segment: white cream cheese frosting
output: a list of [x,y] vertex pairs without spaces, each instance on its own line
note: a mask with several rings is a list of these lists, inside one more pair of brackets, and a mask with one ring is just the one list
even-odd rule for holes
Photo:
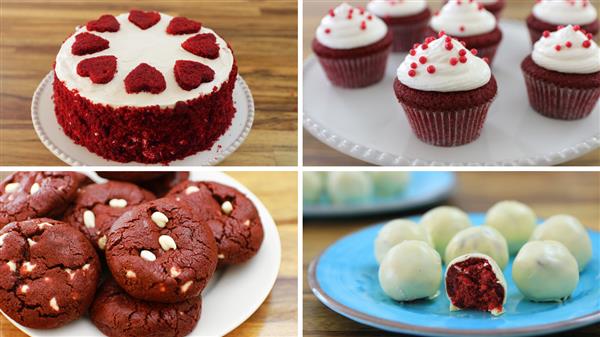
[[499,1],[497,0],[477,0],[478,2],[486,5],[491,4],[497,3]]
[[423,12],[427,7],[427,2],[424,0],[373,0],[368,3],[367,8],[370,12],[380,17],[402,17],[414,15]]
[[491,70],[488,64],[468,50],[457,40],[446,36],[442,36],[434,40],[423,44],[410,51],[397,71],[398,80],[403,84],[413,89],[425,91],[448,92],[466,91],[482,87],[490,81],[491,75]]
[[598,46],[591,38],[591,36],[586,36],[581,30],[576,27],[569,25],[551,33],[545,31],[541,38],[534,44],[534,48],[531,56],[534,62],[539,66],[546,69],[563,73],[582,74],[588,74],[600,71],[600,50]]
[[330,10],[328,14],[322,19],[316,33],[317,40],[324,46],[334,49],[351,49],[366,46],[374,43],[384,38],[388,30],[387,25],[381,19],[362,8],[355,8],[346,3],[343,3],[334,9]]
[[471,36],[483,34],[493,31],[497,25],[495,16],[484,8],[483,5],[475,1],[465,0],[451,0],[442,7],[440,11],[433,16],[430,23],[431,28],[438,32],[443,31],[452,36],[458,37]]
[[597,10],[591,3],[589,0],[539,0],[534,6],[532,10],[533,15],[540,20],[553,24],[559,25],[576,24],[582,25],[591,23],[597,19]]
[[[129,12],[115,17],[121,26],[118,32],[105,32],[89,31],[85,25],[77,28],[74,34],[63,43],[56,58],[55,72],[59,80],[63,81],[68,89],[78,91],[80,95],[95,103],[105,104],[115,108],[126,106],[140,107],[157,105],[163,108],[174,107],[177,102],[190,100],[212,93],[214,87],[220,88],[222,84],[228,80],[234,61],[233,53],[225,41],[213,31],[203,26],[198,33],[179,35],[168,35],[166,29],[173,17],[160,13],[161,20],[153,26],[144,31],[128,20]],[[157,95],[146,92],[131,94],[126,92],[124,81],[125,77],[141,63],[146,63],[160,71],[166,82],[166,89]],[[188,91],[181,88],[176,81],[174,71],[174,65],[177,60],[189,60],[201,63],[209,67],[215,72],[213,81],[202,84],[195,89]],[[105,84],[95,84],[89,78],[78,75],[76,69],[79,62],[86,59],[106,55],[114,55],[117,59],[117,71],[113,79]],[[217,44],[220,48],[219,57],[213,60],[194,55],[181,47],[182,43],[192,36],[204,33],[209,33],[215,35]],[[71,49],[77,35],[83,32],[88,32],[109,41],[109,48],[96,53],[80,56],[72,54]]]

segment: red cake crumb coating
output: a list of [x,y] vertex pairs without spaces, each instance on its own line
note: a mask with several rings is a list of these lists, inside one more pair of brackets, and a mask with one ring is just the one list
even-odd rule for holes
[[71,91],[55,75],[54,84],[54,100],[57,119],[66,134],[78,144],[105,158],[120,162],[136,161],[142,163],[164,163],[183,158],[201,151],[210,149],[216,140],[230,127],[235,111],[232,95],[237,75],[237,66],[235,62],[227,80],[220,89],[206,96],[183,102],[178,102],[174,108],[161,108],[157,106],[139,108],[133,107],[114,108],[100,104],[95,104],[79,95],[76,91]]
[[77,65],[77,71],[78,75],[85,77],[89,77],[93,83],[100,84],[104,84],[109,82],[113,79],[116,72],[117,61],[116,57],[112,56],[100,56],[98,57],[94,57],[83,60]]
[[447,293],[453,305],[461,309],[473,309],[483,311],[488,311],[503,312],[503,303],[506,295],[504,290],[490,264],[484,258],[472,257],[463,261],[450,265],[445,279]]
[[78,34],[75,38],[75,42],[72,46],[71,51],[74,55],[82,56],[80,55],[92,54],[109,48],[109,41],[103,38],[93,34],[85,32]]
[[184,17],[174,17],[170,22],[167,28],[167,33],[173,35],[177,35],[197,33],[202,28],[201,23]]
[[155,94],[160,93],[166,89],[166,82],[162,73],[155,68],[145,63],[141,63],[128,74],[124,80],[127,93],[149,92]]
[[392,50],[395,52],[405,52],[411,49],[414,43],[420,42],[425,38],[429,20],[431,17],[431,12],[429,8],[427,8],[420,13],[418,13],[413,15],[401,17],[383,17],[381,18],[392,32],[393,38],[393,46]]
[[87,23],[86,27],[89,31],[106,32],[117,32],[120,28],[120,24],[113,15],[103,15],[97,20],[92,20]]
[[189,91],[195,89],[203,83],[207,83],[213,81],[215,72],[211,68],[201,63],[192,61],[178,60],[175,64],[174,69],[175,79],[182,89]]
[[186,50],[193,54],[198,56],[203,57],[210,59],[215,59],[219,57],[219,47],[216,42],[216,37],[212,34],[198,34],[188,39],[182,43],[182,47]]
[[149,28],[153,26],[160,21],[161,17],[159,13],[154,11],[145,12],[140,10],[131,10],[128,18],[130,22],[134,23],[135,25],[144,30]]
[[[531,13],[526,20],[529,31],[532,44],[541,38],[544,31],[554,31],[557,29],[557,25],[548,23],[537,18]],[[600,23],[597,19],[592,22],[584,25],[580,25],[582,31],[590,33],[595,37],[598,33],[600,29]]]

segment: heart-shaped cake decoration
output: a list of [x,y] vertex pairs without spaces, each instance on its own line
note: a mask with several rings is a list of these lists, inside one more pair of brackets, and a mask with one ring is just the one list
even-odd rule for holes
[[167,28],[167,33],[173,35],[179,35],[197,33],[201,28],[201,23],[184,17],[174,17],[170,22]]
[[120,27],[119,23],[113,15],[107,15],[102,15],[99,19],[90,21],[86,24],[86,28],[90,31],[105,32],[117,32]]
[[188,39],[182,43],[182,47],[189,52],[193,54],[198,56],[203,57],[210,59],[214,59],[218,58],[219,54],[219,47],[216,42],[216,37],[212,34],[198,34]]
[[155,68],[145,63],[141,63],[127,75],[124,81],[127,93],[133,93],[148,92],[154,94],[158,94],[166,89],[166,82],[162,73]]
[[93,83],[100,84],[104,84],[109,82],[113,79],[116,72],[117,60],[115,56],[97,56],[99,57],[94,57],[83,60],[77,65],[77,72],[80,76],[85,77],[89,77]]
[[131,22],[143,30],[145,30],[153,26],[160,21],[161,17],[159,13],[155,11],[151,11],[147,12],[139,10],[131,10],[128,18],[130,22]]
[[185,90],[193,90],[203,83],[207,83],[213,81],[215,72],[211,68],[199,62],[183,60],[179,60],[175,62],[174,70],[175,78],[180,87]]
[[72,54],[82,56],[80,55],[92,54],[109,48],[109,41],[103,38],[93,34],[85,32],[79,34],[75,37],[75,41],[71,48]]

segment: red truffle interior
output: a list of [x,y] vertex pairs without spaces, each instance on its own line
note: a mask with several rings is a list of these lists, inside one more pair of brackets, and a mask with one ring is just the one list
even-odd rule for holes
[[473,257],[461,262],[451,265],[447,273],[446,282],[446,289],[452,303],[457,307],[463,309],[475,309],[483,311],[502,310],[502,305],[505,294],[504,288],[498,283],[498,279],[495,274],[491,266],[485,259]]

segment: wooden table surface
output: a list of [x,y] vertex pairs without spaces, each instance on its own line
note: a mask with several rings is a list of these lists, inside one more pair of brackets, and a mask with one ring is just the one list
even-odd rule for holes
[[[600,173],[560,173],[548,172],[516,173],[512,172],[500,173],[474,173],[458,173],[457,188],[445,204],[457,206],[468,212],[484,212],[496,202],[506,199],[516,199],[530,205],[539,217],[547,217],[559,213],[569,213],[579,218],[581,222],[590,228],[600,231]],[[305,220],[303,227],[303,267],[304,271],[303,288],[303,324],[304,336],[387,336],[391,334],[354,322],[328,309],[315,298],[308,286],[306,276],[308,264],[327,247],[341,237],[369,225],[404,216],[408,214],[387,215],[362,218],[342,219],[335,221]],[[589,327],[554,335],[556,337],[567,337],[600,336],[600,323]]]
[[214,30],[231,44],[236,55],[240,73],[247,82],[253,94],[256,107],[254,125],[248,137],[239,149],[222,163],[226,165],[244,166],[253,165],[297,165],[297,2],[289,0],[251,1],[138,1],[132,2],[116,0],[107,1],[11,0],[1,0],[0,7],[1,42],[0,47],[0,165],[32,166],[65,165],[62,161],[53,155],[39,140],[33,128],[30,115],[31,99],[36,87],[50,70],[60,46],[77,25],[81,25],[106,13],[117,14],[128,11],[132,7],[155,10],[174,15],[181,15],[196,19]]
[[[233,337],[242,336],[297,336],[297,319],[298,259],[297,232],[298,228],[297,209],[297,174],[293,172],[226,172],[246,186],[261,199],[275,220],[282,241],[282,257],[280,271],[274,287],[269,296],[259,309],[245,322],[227,336]],[[25,335],[0,315],[0,337],[25,337]],[[6,175],[0,172],[0,177]]]
[[[314,137],[308,131],[303,131],[303,159],[304,165],[311,166],[365,166],[370,164],[346,155],[331,148]],[[334,7],[340,1],[304,0],[303,15],[304,19],[303,32],[303,54],[305,59],[312,55],[311,44],[316,29],[323,15],[329,8]],[[502,16],[506,18],[524,20],[530,13],[534,0],[507,0],[508,4],[505,9]],[[563,164],[570,166],[596,166],[600,165],[600,148],[585,155]],[[441,3],[439,0],[429,0],[432,8],[439,8]],[[364,5],[365,1],[346,1],[349,3]]]

